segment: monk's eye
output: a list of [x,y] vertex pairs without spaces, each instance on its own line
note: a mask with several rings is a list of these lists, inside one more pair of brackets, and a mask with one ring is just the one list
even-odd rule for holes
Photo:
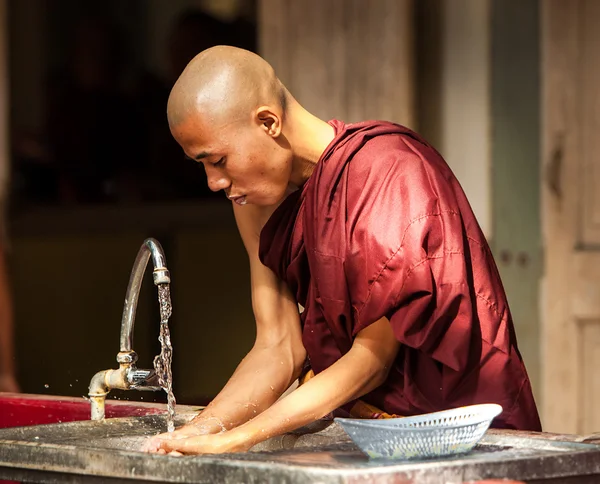
[[225,157],[222,157],[221,159],[214,164],[214,166],[220,167],[224,165],[225,163]]

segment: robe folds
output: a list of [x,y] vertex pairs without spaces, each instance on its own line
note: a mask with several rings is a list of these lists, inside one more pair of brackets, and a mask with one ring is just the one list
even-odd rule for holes
[[302,337],[311,369],[318,375],[350,350],[354,338],[361,330],[385,316],[389,319],[394,335],[400,343],[400,350],[384,384],[360,399],[389,413],[407,416],[479,403],[499,403],[504,411],[494,422],[493,427],[529,430],[542,430],[530,383],[518,346],[506,297],[492,254],[464,193],[446,162],[426,141],[406,127],[380,120],[351,124],[331,120],[336,135],[322,155],[306,183],[282,202],[261,230],[259,254],[262,262],[287,283],[301,307]]

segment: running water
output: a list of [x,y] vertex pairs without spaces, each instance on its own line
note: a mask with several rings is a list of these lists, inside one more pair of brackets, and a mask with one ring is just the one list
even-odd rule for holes
[[172,310],[169,284],[160,284],[158,287],[158,292],[160,312],[160,331],[159,340],[161,344],[161,353],[154,358],[154,367],[159,379],[160,385],[167,394],[168,411],[167,418],[167,428],[168,432],[174,432],[174,421],[176,401],[172,389],[172,372],[171,368],[172,356],[172,348],[168,323]]

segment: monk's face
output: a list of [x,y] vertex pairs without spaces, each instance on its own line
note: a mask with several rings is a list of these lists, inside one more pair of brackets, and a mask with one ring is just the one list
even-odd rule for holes
[[277,205],[285,196],[291,176],[292,160],[292,152],[278,132],[272,129],[273,119],[239,119],[232,121],[224,121],[212,119],[203,119],[199,116],[189,116],[187,120],[171,128],[171,132],[188,157],[203,164],[207,176],[209,188],[214,191],[223,190],[228,198],[241,205],[250,204],[265,206]]

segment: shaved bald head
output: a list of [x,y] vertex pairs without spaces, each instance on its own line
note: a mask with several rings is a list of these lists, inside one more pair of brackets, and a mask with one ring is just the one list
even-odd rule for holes
[[226,46],[217,46],[201,52],[186,67],[171,90],[167,108],[169,127],[173,136],[188,158],[202,164],[205,170],[209,187],[214,191],[222,190],[229,199],[238,205],[250,204],[273,207],[280,203],[292,188],[302,186],[308,178],[323,151],[334,137],[333,127],[306,111],[291,95],[276,76],[272,67],[258,55],[242,49]]
[[250,117],[252,111],[262,105],[277,106],[283,114],[285,110],[287,93],[285,88],[276,76],[274,70],[264,59],[249,51],[229,46],[216,46],[200,53],[188,64],[173,87],[168,100],[167,112],[169,124],[172,129],[183,122],[191,115],[200,115],[212,121],[228,122]]

